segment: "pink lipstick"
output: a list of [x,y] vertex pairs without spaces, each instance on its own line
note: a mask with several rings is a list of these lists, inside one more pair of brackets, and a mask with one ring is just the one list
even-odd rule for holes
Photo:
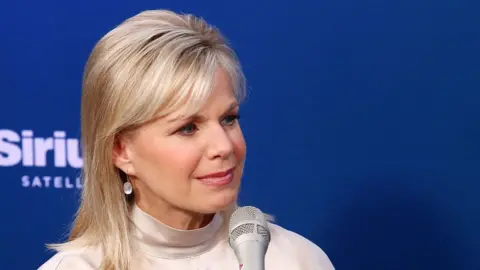
[[196,178],[200,181],[208,185],[215,186],[221,186],[229,184],[233,179],[233,174],[234,168],[228,170],[214,173],[198,177]]

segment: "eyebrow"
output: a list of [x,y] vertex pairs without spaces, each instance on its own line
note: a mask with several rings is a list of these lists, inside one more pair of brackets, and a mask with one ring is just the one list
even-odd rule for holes
[[[194,114],[196,115],[193,115],[188,117],[180,116],[170,119],[167,120],[167,122],[172,123],[170,122],[175,122],[179,120],[193,120],[200,121],[205,120],[205,117],[200,115]],[[234,102],[229,105],[229,106],[225,111],[223,114],[224,114],[234,109],[234,108],[239,107],[239,103],[238,102]]]

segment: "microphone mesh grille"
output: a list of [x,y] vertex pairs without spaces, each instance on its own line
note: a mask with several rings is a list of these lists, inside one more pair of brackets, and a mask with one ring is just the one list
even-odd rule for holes
[[[260,236],[265,239],[268,244],[271,239],[270,232],[267,226],[268,226],[265,216],[262,211],[255,207],[251,206],[246,206],[237,209],[232,215],[230,219],[230,240],[233,241],[242,235],[247,234],[254,233]],[[258,222],[263,225],[254,224],[249,222],[254,222]]]
[[257,208],[250,206],[247,206],[239,208],[232,214],[230,221],[230,227],[231,227],[238,223],[250,220],[264,221],[266,219],[265,218],[262,212]]
[[271,237],[269,232],[265,227],[261,226],[258,225],[257,228],[257,233],[263,237],[266,241],[268,243],[269,243],[271,239],[269,238]]
[[254,231],[255,224],[242,224],[234,229],[231,234],[232,241],[233,240],[234,240],[240,236],[241,235],[248,233],[253,233]]

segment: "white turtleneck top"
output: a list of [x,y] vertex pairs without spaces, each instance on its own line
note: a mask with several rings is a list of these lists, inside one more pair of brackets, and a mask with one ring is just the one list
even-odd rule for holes
[[[234,270],[239,269],[238,263],[234,253],[228,243],[228,226],[220,214],[215,215],[211,223],[200,229],[187,231],[174,229],[160,222],[137,207],[134,207],[132,213],[132,243],[142,259],[132,268],[136,270],[164,269],[187,270]],[[330,270],[334,268],[328,257],[320,248],[310,241],[295,233],[287,230],[275,224],[269,223],[271,235],[271,240],[266,254],[265,263],[266,270]],[[98,269],[101,263],[102,255],[100,250],[92,247],[59,252],[42,265],[38,270],[83,270]]]

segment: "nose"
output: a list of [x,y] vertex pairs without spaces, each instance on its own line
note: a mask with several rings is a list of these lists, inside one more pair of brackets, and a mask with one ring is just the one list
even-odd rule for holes
[[207,152],[209,159],[214,159],[219,158],[224,159],[229,158],[232,153],[233,153],[234,149],[233,143],[229,135],[228,130],[226,130],[220,125],[212,128],[211,132],[208,135],[208,148]]

